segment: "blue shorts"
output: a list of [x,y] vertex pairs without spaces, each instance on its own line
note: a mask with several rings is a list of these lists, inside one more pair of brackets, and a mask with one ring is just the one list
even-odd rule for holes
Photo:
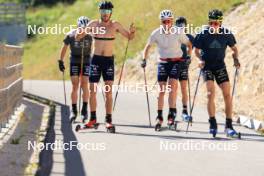
[[168,78],[173,79],[174,79],[178,80],[180,75],[180,63],[178,62],[169,62],[165,63],[159,63],[158,66],[158,82],[167,82]]
[[114,56],[109,57],[105,56],[94,55],[91,61],[90,70],[90,76],[89,81],[92,83],[98,83],[100,80],[101,74],[102,76],[104,81],[113,81],[114,79]]

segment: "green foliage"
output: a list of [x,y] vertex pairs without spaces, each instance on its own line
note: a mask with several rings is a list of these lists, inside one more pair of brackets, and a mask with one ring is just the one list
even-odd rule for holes
[[[135,0],[131,1],[123,0],[112,0],[114,6],[112,18],[119,21],[126,29],[133,21],[137,29],[136,37],[130,44],[128,51],[128,57],[131,58],[136,54],[143,49],[147,39],[153,29],[157,28],[160,22],[158,18],[159,12],[163,9],[172,9],[176,16],[185,16],[190,24],[196,26],[207,23],[207,14],[210,9],[214,8],[218,8],[226,11],[230,9],[235,5],[243,2],[246,0],[217,0],[213,1],[203,0],[165,0],[157,0],[153,1],[145,0]],[[61,76],[58,70],[56,61],[59,57],[60,50],[64,36],[63,33],[59,35],[39,35],[25,43],[25,50],[23,59],[24,67],[24,71],[23,76],[27,79],[61,79]],[[99,18],[98,9],[99,0],[78,0],[72,5],[67,5],[60,3],[53,7],[45,7],[41,6],[37,8],[29,8],[27,14],[28,23],[33,24],[51,26],[55,24],[69,25],[76,24],[76,19],[80,16],[86,16],[92,19]],[[115,49],[116,63],[118,64],[122,61],[127,40],[118,34],[115,44]],[[68,67],[68,62],[66,66]]]

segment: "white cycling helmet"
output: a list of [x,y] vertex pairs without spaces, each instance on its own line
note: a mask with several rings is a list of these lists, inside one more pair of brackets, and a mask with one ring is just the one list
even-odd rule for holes
[[162,10],[160,13],[159,17],[161,21],[162,20],[170,19],[174,18],[174,16],[171,10]]
[[87,17],[83,16],[82,16],[78,18],[77,23],[78,27],[86,27],[88,25],[89,21],[89,19]]

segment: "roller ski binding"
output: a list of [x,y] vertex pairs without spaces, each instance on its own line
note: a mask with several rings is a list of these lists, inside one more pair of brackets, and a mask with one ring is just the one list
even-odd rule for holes
[[232,119],[226,119],[226,121],[225,132],[227,137],[241,139],[241,134],[240,132],[236,132],[233,127],[232,124]]
[[215,118],[211,118],[213,119],[209,119],[210,126],[209,129],[209,133],[212,134],[213,138],[216,138],[217,132],[217,123]]
[[155,126],[155,131],[161,131],[161,127],[163,122],[163,117],[159,116],[157,118],[157,122]]
[[112,119],[110,115],[107,115],[106,118],[106,129],[108,133],[115,133],[115,127],[112,123]]
[[80,131],[78,130],[91,129],[98,129],[99,123],[96,123],[96,120],[92,120],[87,123],[88,124],[82,125],[78,124],[75,129],[76,132]]

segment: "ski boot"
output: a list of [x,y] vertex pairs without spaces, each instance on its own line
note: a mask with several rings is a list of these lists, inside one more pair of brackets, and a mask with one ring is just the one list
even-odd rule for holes
[[209,133],[213,135],[214,139],[216,137],[217,131],[217,123],[215,118],[210,118],[209,121],[210,125],[209,129]]
[[87,110],[84,110],[84,108],[81,113],[81,115],[82,123],[86,123],[84,122],[88,119],[88,115]]
[[87,124],[83,125],[80,125],[80,124],[76,126],[75,131],[78,132],[79,130],[90,129],[98,129],[99,123],[96,123],[96,120],[90,120]]
[[241,139],[241,134],[240,132],[236,132],[233,127],[232,123],[232,119],[226,119],[226,123],[225,130],[226,136],[232,138],[236,138]]
[[192,116],[190,116],[186,113],[182,113],[182,120],[185,122],[190,122],[191,124],[192,120]]
[[112,119],[111,115],[107,115],[106,118],[105,123],[106,121],[106,128],[107,132],[111,133],[115,133],[115,127],[112,123]]
[[168,117],[168,121],[167,126],[168,124],[168,129],[171,130],[174,128],[175,131],[177,128],[177,122],[175,121],[176,115],[175,113],[169,113]]
[[70,124],[75,123],[76,117],[77,119],[78,112],[76,111],[72,111],[71,114],[70,123],[72,123]]
[[157,122],[155,126],[155,131],[161,131],[161,127],[163,122],[163,117],[161,116],[159,116],[156,118]]

